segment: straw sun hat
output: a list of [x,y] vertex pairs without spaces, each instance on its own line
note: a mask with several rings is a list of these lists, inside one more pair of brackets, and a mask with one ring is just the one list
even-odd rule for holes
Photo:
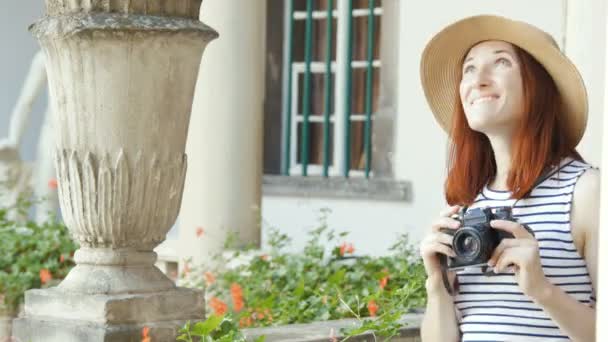
[[550,35],[536,27],[526,23],[492,15],[481,15],[463,19],[446,27],[431,39],[423,52],[421,62],[421,80],[425,95],[432,111],[440,126],[449,134],[454,110],[454,102],[458,93],[463,60],[471,47],[485,40],[496,40],[508,42],[523,49],[536,59],[547,71],[555,82],[562,99],[562,114],[573,140],[577,145],[584,133],[587,121],[588,102],[584,83],[574,64],[562,53],[554,40]]

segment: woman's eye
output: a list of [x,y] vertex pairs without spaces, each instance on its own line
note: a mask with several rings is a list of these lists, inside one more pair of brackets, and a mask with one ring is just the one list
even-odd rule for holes
[[474,71],[474,67],[473,65],[469,65],[465,67],[463,71],[463,73],[466,73],[464,74]]
[[503,57],[504,58],[500,58],[497,60],[497,64],[503,65],[506,66],[511,66],[511,62],[507,59]]

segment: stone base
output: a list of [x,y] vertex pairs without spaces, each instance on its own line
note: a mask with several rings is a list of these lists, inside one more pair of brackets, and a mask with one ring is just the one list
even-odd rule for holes
[[153,341],[174,341],[180,328],[188,321],[196,321],[204,319],[204,295],[202,291],[180,288],[162,292],[139,294],[113,295],[92,295],[69,293],[56,288],[41,290],[29,290],[26,294],[25,316],[13,321],[13,334],[19,341],[38,342],[72,342],[141,341],[143,327],[149,327],[149,335]]
[[57,342],[127,342],[138,342],[142,341],[142,329],[145,326],[150,328],[148,336],[151,336],[151,341],[157,341],[161,342],[168,341],[175,342],[179,329],[188,321],[172,321],[152,323],[141,325],[106,325],[99,323],[95,323],[80,321],[72,321],[47,318],[21,318],[15,320],[13,328],[14,332],[14,337],[12,341],[19,342],[36,342],[40,341]]
[[14,318],[15,317],[5,316],[0,316],[0,341],[4,341],[10,339],[8,338],[12,336],[12,322]]

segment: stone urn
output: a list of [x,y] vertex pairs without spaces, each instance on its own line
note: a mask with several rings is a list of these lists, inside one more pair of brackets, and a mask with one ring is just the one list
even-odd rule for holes
[[46,55],[51,103],[56,131],[56,168],[62,217],[80,248],[75,255],[76,265],[57,288],[27,291],[25,301],[25,316],[14,321],[14,331],[17,338],[26,341],[138,341],[145,326],[154,341],[174,340],[178,330],[186,321],[204,318],[204,300],[202,291],[179,288],[154,266],[157,256],[152,250],[164,240],[179,212],[187,166],[185,146],[195,86],[202,54],[207,44],[218,36],[215,31],[198,20],[201,0],[46,0],[47,15],[30,28]]

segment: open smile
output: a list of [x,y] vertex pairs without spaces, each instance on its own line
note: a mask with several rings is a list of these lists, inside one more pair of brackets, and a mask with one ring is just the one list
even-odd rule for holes
[[472,105],[494,101],[500,98],[496,95],[486,95],[488,96],[484,96],[473,99],[470,103]]

